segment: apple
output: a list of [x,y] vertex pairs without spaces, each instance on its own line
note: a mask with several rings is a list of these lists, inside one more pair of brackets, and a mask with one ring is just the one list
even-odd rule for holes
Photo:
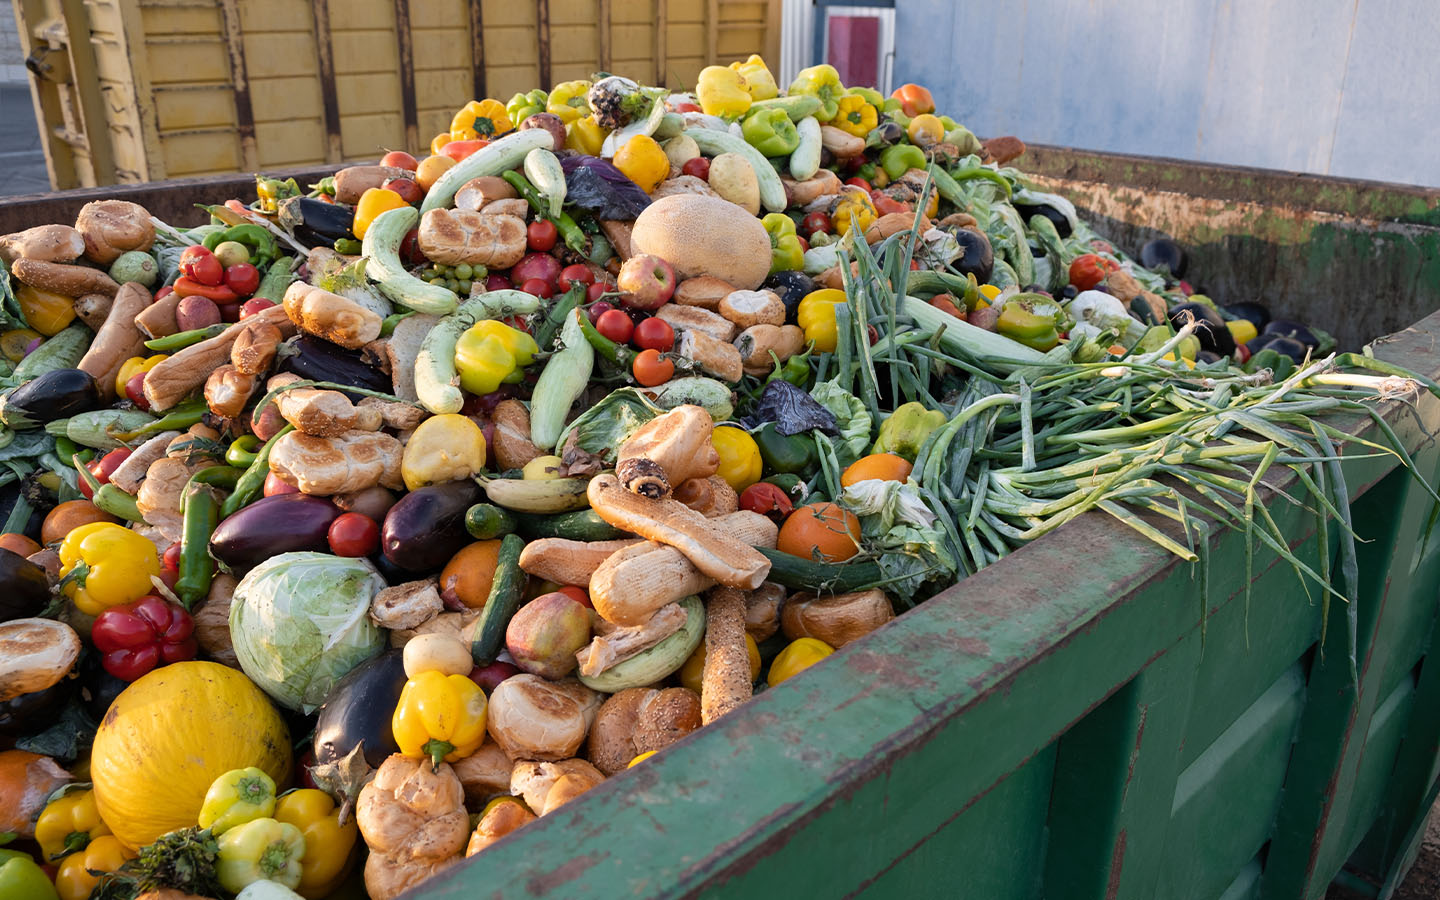
[[564,122],[560,117],[551,113],[545,112],[535,114],[525,119],[519,126],[519,130],[542,129],[549,131],[552,135],[554,152],[564,150],[567,136]]
[[618,289],[624,293],[620,299],[622,304],[635,309],[652,310],[659,308],[670,300],[674,292],[677,281],[673,268],[668,262],[657,256],[649,254],[642,254],[632,257],[623,264],[617,280]]
[[531,252],[522,257],[510,271],[510,279],[513,284],[519,286],[531,279],[539,279],[546,283],[553,291],[558,282],[563,267],[557,258],[543,252]]

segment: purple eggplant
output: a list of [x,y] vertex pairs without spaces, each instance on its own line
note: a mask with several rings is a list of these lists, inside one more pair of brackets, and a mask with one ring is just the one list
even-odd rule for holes
[[15,619],[39,616],[50,602],[49,578],[43,568],[14,552],[0,548],[0,622],[7,622]]
[[341,511],[326,499],[299,494],[284,494],[261,499],[247,506],[222,521],[212,534],[210,545],[211,555],[231,569],[243,572],[278,554],[296,551],[313,551],[328,552],[328,529]]
[[439,569],[462,547],[472,541],[465,527],[465,512],[481,498],[481,490],[473,481],[465,480],[420,488],[407,494],[391,508],[385,519],[382,532],[382,550],[385,557],[398,566],[412,572],[424,572]]

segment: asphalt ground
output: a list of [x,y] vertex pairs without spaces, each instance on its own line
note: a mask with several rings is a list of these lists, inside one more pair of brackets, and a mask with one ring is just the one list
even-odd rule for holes
[[0,84],[0,197],[46,192],[51,189],[28,84]]

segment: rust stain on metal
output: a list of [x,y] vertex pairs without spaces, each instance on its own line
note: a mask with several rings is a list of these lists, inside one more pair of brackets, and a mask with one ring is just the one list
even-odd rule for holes
[[320,85],[326,136],[325,159],[331,163],[339,163],[343,157],[340,114],[334,64],[332,38],[328,5],[329,0],[312,0],[312,14],[320,75]]
[[1127,801],[1129,789],[1133,779],[1137,762],[1139,758],[1147,725],[1149,704],[1141,704],[1139,708],[1140,712],[1135,738],[1128,759],[1126,776],[1123,784],[1120,805],[1122,809]]
[[488,95],[483,28],[483,1],[473,0],[467,4],[469,11],[469,33],[472,61],[472,95],[476,98],[484,98]]
[[527,890],[533,895],[542,896],[581,877],[588,871],[608,857],[609,854],[596,854],[592,853],[573,858],[544,874],[531,877],[526,883]]
[[1123,828],[1118,834],[1112,856],[1106,894],[1107,900],[1115,900],[1119,894],[1121,875],[1123,868],[1123,863],[1127,842],[1127,831]]
[[402,113],[405,129],[406,147],[419,147],[418,128],[418,112],[416,96],[414,57],[409,0],[395,0],[395,18],[396,36],[399,59]]
[[259,169],[258,151],[255,133],[255,121],[244,51],[242,26],[238,6],[238,0],[221,0],[220,6],[222,15],[223,28],[231,77],[233,98],[236,111],[237,131],[240,147],[241,168],[252,171]]

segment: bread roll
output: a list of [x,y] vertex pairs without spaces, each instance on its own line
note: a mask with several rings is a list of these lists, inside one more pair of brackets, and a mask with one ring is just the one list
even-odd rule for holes
[[441,209],[434,209],[424,214],[419,227],[418,242],[421,250],[431,261],[445,265],[480,264],[495,269],[509,268],[519,261],[526,251],[526,225],[523,219],[513,216]]
[[520,674],[502,681],[491,694],[487,720],[487,731],[511,760],[561,760],[573,757],[583,742],[599,705],[599,696],[577,682],[551,682],[536,675]]

